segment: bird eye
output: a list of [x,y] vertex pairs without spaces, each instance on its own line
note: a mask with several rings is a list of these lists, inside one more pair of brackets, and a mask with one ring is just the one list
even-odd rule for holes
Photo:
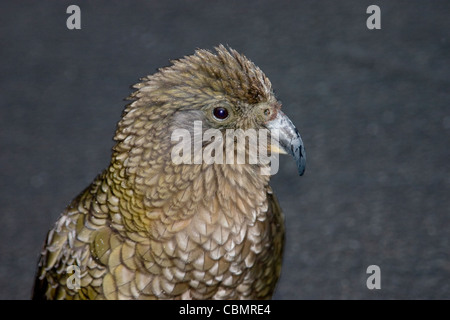
[[229,114],[227,109],[223,107],[217,107],[213,109],[213,114],[216,119],[221,120],[225,120],[228,116]]

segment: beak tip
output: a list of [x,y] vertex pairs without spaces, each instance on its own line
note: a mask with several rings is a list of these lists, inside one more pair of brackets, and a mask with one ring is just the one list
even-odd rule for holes
[[301,157],[298,162],[297,164],[298,172],[299,176],[303,176],[305,171],[306,164],[306,160],[305,157]]

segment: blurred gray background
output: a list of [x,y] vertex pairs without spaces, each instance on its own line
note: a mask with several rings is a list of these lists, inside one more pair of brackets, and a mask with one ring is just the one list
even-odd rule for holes
[[[191,54],[197,48],[212,48],[221,43],[229,45],[253,60],[270,78],[284,109],[301,132],[308,155],[306,175],[298,178],[293,160],[283,156],[280,171],[271,182],[285,212],[287,237],[282,276],[274,298],[281,299],[450,299],[450,293],[450,24],[450,1],[176,1],[8,1],[0,2],[0,286],[0,299],[29,299],[38,255],[47,232],[66,205],[108,165],[114,132],[132,86],[140,77],[153,73],[172,59]],[[81,30],[68,30],[66,9],[72,3],[81,7]],[[372,3],[381,7],[381,30],[368,30],[366,9]],[[374,264],[381,268],[381,290],[368,290],[366,268]]]

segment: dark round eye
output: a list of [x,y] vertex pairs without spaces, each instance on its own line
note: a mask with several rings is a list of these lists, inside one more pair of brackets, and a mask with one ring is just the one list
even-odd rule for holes
[[214,107],[213,113],[214,117],[219,120],[225,120],[227,118],[229,114],[227,109],[223,107],[216,107],[215,109]]

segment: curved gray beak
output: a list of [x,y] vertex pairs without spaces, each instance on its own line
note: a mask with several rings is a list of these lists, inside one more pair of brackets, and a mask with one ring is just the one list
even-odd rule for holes
[[306,155],[303,143],[300,135],[298,131],[289,118],[282,112],[279,109],[276,118],[268,122],[267,122],[266,126],[271,132],[276,133],[272,135],[278,143],[278,146],[271,144],[271,152],[286,153],[292,155],[296,161],[298,172],[301,177],[305,171],[306,159]]

